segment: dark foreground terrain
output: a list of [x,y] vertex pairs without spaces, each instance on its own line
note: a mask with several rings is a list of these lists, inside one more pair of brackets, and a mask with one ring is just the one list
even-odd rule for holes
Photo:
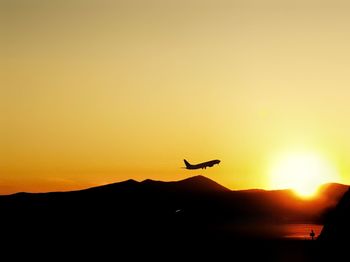
[[[60,192],[37,194],[21,193],[0,197],[1,229],[1,237],[8,246],[17,247],[21,250],[28,248],[29,253],[40,254],[45,250],[58,256],[66,254],[87,255],[91,253],[107,254],[112,253],[125,256],[130,259],[137,257],[162,260],[194,258],[197,260],[209,258],[236,261],[249,261],[257,259],[267,261],[323,261],[322,259],[335,256],[335,248],[325,245],[325,241],[297,240],[284,239],[269,233],[269,228],[265,229],[264,234],[247,234],[243,227],[288,223],[321,223],[329,221],[333,216],[331,211],[347,189],[347,186],[335,184],[325,186],[322,190],[319,198],[311,201],[301,200],[288,190],[272,191],[254,190],[232,191],[205,177],[198,176],[175,182],[164,182],[148,180],[141,182],[130,180],[119,183],[73,192]],[[235,229],[228,230],[226,224]]]

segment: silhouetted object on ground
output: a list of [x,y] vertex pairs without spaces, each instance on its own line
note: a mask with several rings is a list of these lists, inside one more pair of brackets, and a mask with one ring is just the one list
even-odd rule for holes
[[218,160],[213,160],[197,164],[193,165],[189,163],[185,158],[184,161],[184,162],[186,166],[186,169],[206,169],[208,167],[212,167],[216,164],[218,164],[222,161]]
[[314,240],[315,234],[313,230],[311,230],[310,234],[309,234],[311,238],[311,240]]

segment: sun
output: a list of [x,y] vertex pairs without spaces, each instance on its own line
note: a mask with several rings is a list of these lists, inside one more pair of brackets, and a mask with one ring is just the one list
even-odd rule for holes
[[324,158],[314,153],[293,153],[281,156],[272,167],[270,174],[271,187],[276,189],[289,188],[293,190],[298,195],[305,198],[309,198],[315,195],[320,185],[329,182],[334,182],[338,180],[338,173],[334,167]]

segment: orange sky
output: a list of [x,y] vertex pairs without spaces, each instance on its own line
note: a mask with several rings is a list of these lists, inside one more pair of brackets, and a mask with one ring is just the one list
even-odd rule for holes
[[[350,21],[348,1],[326,0],[261,1],[247,0],[228,1],[222,0],[149,0],[132,0],[116,1],[102,0],[38,1],[13,0],[0,2],[0,28],[2,35],[0,43],[1,66],[0,105],[0,192],[70,190],[133,178],[139,180],[148,178],[168,181],[182,179],[193,175],[202,174],[232,189],[255,188],[270,188],[268,177],[272,159],[277,155],[291,151],[306,150],[325,156],[340,172],[339,182],[350,184],[350,74]],[[214,159],[222,159],[221,164],[205,171],[192,171],[181,169],[183,157],[194,163]]]

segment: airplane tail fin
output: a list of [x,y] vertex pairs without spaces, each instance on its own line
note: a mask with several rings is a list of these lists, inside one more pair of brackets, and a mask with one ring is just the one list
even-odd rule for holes
[[190,168],[191,166],[191,164],[185,159],[184,158],[184,162],[186,166],[186,168]]

